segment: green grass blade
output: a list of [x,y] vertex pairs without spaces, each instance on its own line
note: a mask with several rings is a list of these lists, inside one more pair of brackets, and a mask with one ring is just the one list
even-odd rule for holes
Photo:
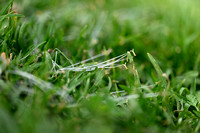
[[23,60],[27,58],[32,52],[42,45],[46,43],[46,41],[43,42],[37,45],[28,51],[25,55],[21,60]]
[[165,87],[166,88],[167,87],[167,83],[166,79],[163,75],[163,73],[160,67],[156,61],[151,54],[147,53],[148,56],[156,71],[158,75],[158,77],[161,82],[161,86]]
[[12,5],[14,0],[10,0],[10,2],[4,7],[5,8],[0,11],[0,15],[3,15],[7,13],[5,12],[7,12],[9,7]]

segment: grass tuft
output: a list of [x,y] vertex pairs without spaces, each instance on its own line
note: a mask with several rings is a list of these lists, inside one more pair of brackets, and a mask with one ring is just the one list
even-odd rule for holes
[[200,59],[199,48],[200,36],[199,32],[200,26],[200,4],[198,0],[189,1],[187,0],[167,0],[165,1],[153,0],[146,1],[142,0],[90,0],[84,1],[76,0],[70,1],[62,0],[58,1],[54,0],[0,0],[0,132],[16,133],[21,132],[80,132],[84,133],[93,132],[101,133],[120,132],[200,132]]

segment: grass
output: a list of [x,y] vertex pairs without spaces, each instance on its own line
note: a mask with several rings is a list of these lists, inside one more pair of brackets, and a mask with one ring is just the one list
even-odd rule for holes
[[163,1],[155,0],[146,1],[142,0],[124,0],[123,2],[119,0],[93,0],[81,1],[77,0],[69,1],[61,0],[57,1],[47,0],[39,1],[41,0],[0,0],[0,52],[1,56],[0,61],[0,131],[8,133],[21,132],[132,132],[200,132],[200,78],[199,74],[200,70],[200,22],[199,9],[200,3],[196,0],[191,1],[183,0],[174,1],[170,0]]

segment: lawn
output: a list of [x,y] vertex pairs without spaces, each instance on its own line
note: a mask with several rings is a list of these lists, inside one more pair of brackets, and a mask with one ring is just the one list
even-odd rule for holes
[[0,132],[5,133],[43,133],[66,132],[97,133],[126,132],[159,133],[164,132],[168,133],[177,132],[200,132],[200,30],[200,2],[197,0],[167,0],[165,1],[155,0],[60,0],[0,0]]

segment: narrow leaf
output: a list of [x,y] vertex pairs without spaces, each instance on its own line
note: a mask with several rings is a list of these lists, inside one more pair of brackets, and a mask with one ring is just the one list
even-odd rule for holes
[[166,88],[167,87],[167,83],[166,79],[163,75],[163,73],[161,69],[156,61],[151,54],[147,53],[148,56],[156,71],[158,75],[159,80],[161,81],[161,85]]

